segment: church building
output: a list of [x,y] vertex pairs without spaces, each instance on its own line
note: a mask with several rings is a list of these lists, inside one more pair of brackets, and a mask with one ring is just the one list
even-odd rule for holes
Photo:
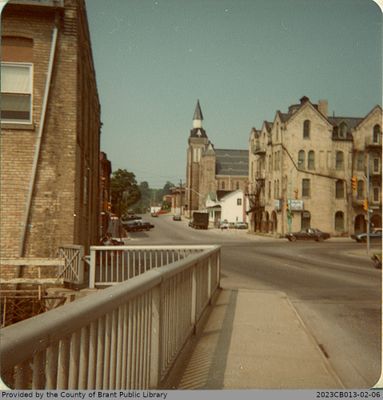
[[188,141],[187,158],[186,185],[186,194],[185,211],[187,216],[191,217],[193,211],[202,210],[206,210],[206,202],[208,195],[217,193],[217,191],[229,193],[238,190],[245,192],[248,179],[248,165],[249,155],[248,150],[224,149],[219,149],[215,147],[208,137],[205,130],[202,126],[203,116],[199,101],[197,103],[193,118],[193,128],[191,129]]

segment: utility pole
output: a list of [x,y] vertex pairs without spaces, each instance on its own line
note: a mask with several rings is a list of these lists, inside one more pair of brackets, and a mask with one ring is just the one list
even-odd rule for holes
[[370,203],[370,160],[369,151],[367,151],[367,183],[366,194],[367,202],[366,200],[367,208],[366,206],[367,210],[366,209],[367,215],[367,241],[366,239],[367,247],[367,254],[369,254],[370,250],[370,207],[369,209]]

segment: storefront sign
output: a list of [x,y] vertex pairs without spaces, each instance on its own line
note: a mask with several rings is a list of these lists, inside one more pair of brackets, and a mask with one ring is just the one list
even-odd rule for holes
[[289,201],[288,199],[288,204],[291,211],[303,211],[304,207],[304,203],[303,200],[299,200],[291,199]]

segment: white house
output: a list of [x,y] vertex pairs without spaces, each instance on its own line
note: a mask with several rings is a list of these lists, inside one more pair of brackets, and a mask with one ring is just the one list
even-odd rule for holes
[[219,222],[226,220],[229,222],[247,222],[246,207],[246,198],[243,191],[239,189],[235,191],[223,193],[219,191],[216,193],[209,193],[206,202],[206,208],[209,213],[209,221],[213,223],[218,226]]

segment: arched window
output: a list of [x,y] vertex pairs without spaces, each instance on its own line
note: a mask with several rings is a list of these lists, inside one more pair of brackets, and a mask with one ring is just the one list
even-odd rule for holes
[[347,133],[348,129],[347,124],[344,122],[342,122],[339,127],[339,137],[341,138],[345,138],[347,137]]
[[335,230],[338,232],[343,232],[344,230],[344,213],[341,211],[337,211],[335,215]]
[[357,198],[359,199],[363,199],[364,197],[364,184],[363,180],[358,180],[357,183]]
[[311,125],[310,120],[305,120],[303,124],[303,138],[305,139],[309,139],[310,137],[310,129]]
[[341,180],[337,180],[335,184],[336,185],[335,196],[338,199],[344,198],[344,182]]
[[344,168],[344,155],[342,151],[337,151],[336,154],[336,163],[335,168],[338,170],[343,170]]
[[298,154],[298,168],[305,168],[305,154],[304,150],[300,150]]
[[376,124],[373,129],[373,143],[380,143],[381,128],[380,128],[379,124]]
[[315,168],[315,155],[314,151],[309,151],[308,154],[308,169],[310,170],[314,170]]

